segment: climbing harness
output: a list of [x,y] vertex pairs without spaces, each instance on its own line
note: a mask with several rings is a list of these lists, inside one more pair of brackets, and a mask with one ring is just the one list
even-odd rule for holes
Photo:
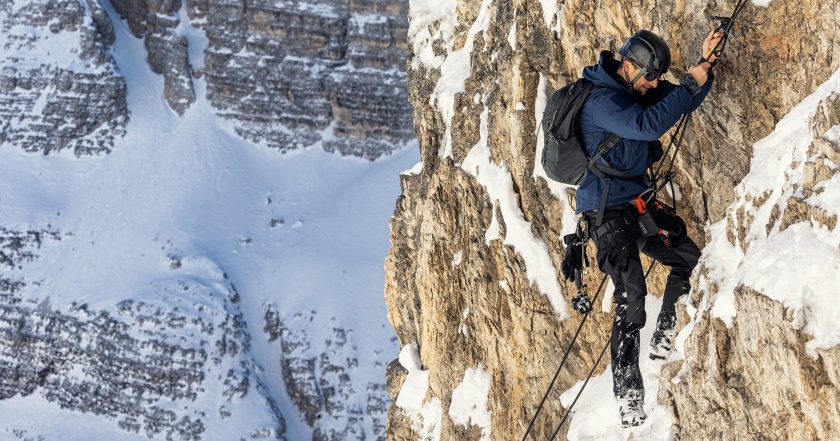
[[[655,171],[649,175],[653,184],[649,194],[644,193],[632,203],[641,215],[647,213],[646,203],[652,200],[658,204],[656,196],[666,185],[670,186],[671,196],[674,203],[672,209],[676,214],[676,197],[673,184],[674,173],[673,168],[692,112],[688,112],[680,119],[660,163]],[[575,281],[578,291],[573,301],[573,306],[582,313],[583,317],[572,339],[564,352],[561,362],[524,434],[522,441],[526,440],[546,400],[567,360],[568,356],[592,310],[592,303],[596,303],[608,275],[603,276],[592,302],[587,298],[581,272],[575,272]],[[707,16],[712,20],[720,20],[716,31],[722,31],[724,35],[709,53],[717,58],[710,62],[704,55],[699,62],[709,62],[714,69],[724,50],[735,21],[750,0],[737,0],[731,15],[727,17],[715,16]],[[582,393],[601,361],[610,343],[608,339],[597,360],[592,367],[586,379],[549,440],[553,441],[568,418]],[[646,228],[663,238],[667,246],[668,232],[655,227],[651,227],[649,223]],[[644,275],[646,280],[657,261],[653,261]],[[664,174],[659,173],[666,162],[670,162]],[[588,227],[583,240],[587,240],[592,233]],[[609,188],[609,179],[603,192],[605,196]],[[599,225],[604,210],[601,208],[598,221]],[[585,247],[585,241],[579,245]],[[674,153],[669,155],[673,147]],[[584,269],[586,260],[584,255]]]

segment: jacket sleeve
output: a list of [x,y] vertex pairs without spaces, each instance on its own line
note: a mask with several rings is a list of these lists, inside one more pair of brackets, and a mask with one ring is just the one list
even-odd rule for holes
[[714,76],[712,72],[709,73],[707,80],[701,88],[699,93],[693,98],[693,102],[689,110],[689,111],[693,111],[697,109],[703,101],[709,92],[712,86],[714,80]]
[[596,97],[593,103],[593,118],[595,125],[626,139],[644,140],[649,141],[658,139],[672,127],[679,119],[682,114],[690,110],[695,101],[685,87],[677,86],[655,104],[646,108],[636,103],[631,99],[616,93],[606,94]]

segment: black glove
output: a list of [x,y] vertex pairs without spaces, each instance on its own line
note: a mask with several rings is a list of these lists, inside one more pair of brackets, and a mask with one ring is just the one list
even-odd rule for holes
[[648,153],[649,163],[652,164],[658,162],[662,158],[664,153],[662,144],[660,140],[649,141],[648,148]]
[[579,292],[572,300],[572,306],[578,313],[583,314],[587,314],[592,311],[592,303],[588,296],[585,292]]
[[561,272],[566,280],[574,280],[575,276],[575,270],[581,271],[583,266],[582,245],[577,234],[572,234],[564,236],[564,243],[566,244],[566,248],[563,260],[561,266]]

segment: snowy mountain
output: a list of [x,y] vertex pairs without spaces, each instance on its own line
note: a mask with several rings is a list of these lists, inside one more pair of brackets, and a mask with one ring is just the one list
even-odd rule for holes
[[[178,56],[169,46],[140,31],[107,2],[70,0],[55,2],[0,1],[0,261],[4,270],[0,274],[0,439],[88,440],[97,439],[250,440],[265,439],[306,440],[383,439],[389,398],[384,386],[385,366],[399,352],[381,300],[389,217],[399,191],[398,174],[417,162],[416,146],[401,133],[375,140],[370,150],[345,150],[357,156],[338,156],[328,144],[359,146],[393,122],[380,115],[370,120],[354,120],[360,130],[339,133],[347,120],[331,109],[336,118],[308,144],[285,146],[281,138],[257,139],[241,132],[244,112],[230,117],[215,99],[220,91],[231,90],[212,75],[203,55],[215,50],[211,19],[187,19],[187,2],[166,2],[172,15],[149,13],[170,24],[165,34],[186,44],[186,71],[153,62],[154,53]],[[371,81],[379,73],[336,63],[348,74]],[[322,12],[298,2],[298,15],[317,22]],[[194,97],[172,91],[187,78]],[[391,109],[396,125],[410,110],[405,103],[401,113]],[[271,130],[288,130],[266,112]],[[398,78],[385,89],[396,100]],[[390,22],[371,13],[364,23]],[[276,111],[268,94],[262,111]],[[216,10],[205,2],[195,2],[208,13]]]

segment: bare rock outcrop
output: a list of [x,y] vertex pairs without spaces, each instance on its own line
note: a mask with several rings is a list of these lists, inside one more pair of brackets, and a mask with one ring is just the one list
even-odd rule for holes
[[[215,0],[146,0],[142,1],[112,0],[112,5],[126,21],[131,32],[145,41],[147,60],[153,71],[164,76],[165,98],[172,109],[182,115],[196,99],[194,78],[206,78],[208,100],[220,116],[231,121],[234,131],[242,137],[285,152],[319,143],[327,151],[373,159],[390,153],[414,138],[405,85],[407,3],[402,1],[364,1],[332,0],[328,2],[301,0],[276,1],[254,0],[235,2]],[[208,47],[189,47],[204,43],[188,39],[184,30],[187,26],[205,32]],[[190,51],[201,53],[191,60]]]
[[[389,389],[397,399],[407,377],[428,376],[421,408],[411,413],[395,404],[389,412],[388,433],[392,439],[479,439],[483,432],[474,425],[455,423],[449,414],[454,392],[468,370],[480,365],[493,379],[486,399],[493,439],[520,439],[578,322],[567,304],[573,293],[570,285],[557,285],[562,249],[561,234],[569,233],[574,224],[572,191],[547,181],[535,161],[541,151],[536,124],[548,95],[578,75],[583,67],[594,63],[600,49],[616,49],[633,30],[646,27],[663,36],[671,46],[674,64],[668,79],[674,81],[698,58],[702,40],[712,25],[704,14],[729,14],[731,3],[643,1],[613,3],[474,0],[441,2],[433,7],[420,1],[410,13],[408,87],[423,164],[401,176],[402,190],[391,223],[391,247],[386,262],[386,297],[390,320],[403,346],[416,342],[423,371],[406,372],[389,368]],[[772,3],[768,8],[749,6],[740,19],[725,59],[718,65],[716,85],[708,101],[693,115],[677,165],[681,212],[688,217],[693,235],[702,246],[706,240],[699,226],[725,217],[736,185],[748,172],[753,142],[769,133],[777,120],[840,67],[837,7],[813,1],[793,4]],[[557,396],[584,376],[608,334],[610,316],[597,313],[586,328],[532,432],[535,439],[548,439],[557,422],[550,417],[563,413]],[[659,268],[650,276],[650,293],[661,293],[666,273]],[[601,276],[593,271],[587,286],[596,287]]]
[[[686,338],[685,359],[666,366],[661,377],[660,401],[671,408],[678,438],[689,440],[734,438],[745,439],[837,439],[840,432],[840,346],[820,336],[831,323],[820,323],[822,310],[829,309],[836,300],[833,293],[821,300],[826,289],[821,278],[808,278],[803,271],[811,268],[818,274],[836,271],[837,263],[829,257],[803,267],[795,264],[807,255],[818,256],[824,247],[836,256],[838,242],[820,237],[820,232],[837,232],[837,205],[825,204],[823,198],[837,191],[840,155],[840,134],[840,84],[838,80],[837,91],[818,105],[812,119],[811,142],[800,148],[793,142],[785,146],[794,162],[781,164],[787,179],[775,181],[781,185],[764,187],[753,185],[749,175],[719,229],[713,228],[711,248],[717,250],[735,249],[745,253],[742,268],[723,277],[719,274],[720,259],[709,254],[700,269],[700,289],[694,292],[690,304],[696,312],[692,330]],[[777,272],[795,280],[809,292],[799,301],[788,300],[796,289],[786,288],[782,297],[760,280],[740,275],[752,267],[766,265],[756,255],[764,254],[766,243],[784,243],[777,252],[784,253],[788,262],[769,267],[767,272]],[[731,281],[737,277],[740,281],[731,293]],[[769,163],[763,173],[774,171]],[[794,129],[786,126],[776,130]]]
[[[313,429],[313,441],[338,441],[348,439],[385,439],[385,417],[391,401],[383,383],[358,384],[354,379],[354,371],[359,365],[357,348],[353,330],[333,325],[326,333],[317,332],[313,324],[317,311],[308,311],[295,314],[291,320],[282,321],[274,304],[265,307],[265,330],[271,342],[280,345],[282,356],[280,368],[287,393],[304,421]],[[360,403],[355,397],[362,394],[366,397],[366,402]]]
[[0,2],[0,46],[6,55],[0,61],[0,146],[13,146],[29,152],[49,153],[69,149],[77,156],[111,152],[116,138],[122,137],[128,118],[125,82],[118,72],[107,48],[114,40],[114,31],[106,14],[97,1],[66,0],[45,2]]
[[[26,397],[34,394],[62,409],[100,417],[114,421],[115,436],[124,431],[182,441],[207,439],[210,432],[229,425],[228,435],[249,440],[284,440],[285,421],[256,374],[256,366],[250,353],[250,338],[239,308],[239,294],[220,272],[203,279],[189,276],[150,284],[148,293],[130,293],[110,311],[75,302],[67,307],[52,307],[49,298],[36,302],[20,292],[29,286],[36,287],[43,281],[23,279],[20,270],[38,259],[43,249],[53,246],[69,234],[47,228],[22,231],[0,227],[0,263],[4,268],[4,276],[0,280],[0,400]],[[31,434],[37,440],[37,430],[24,422],[6,421],[4,430]]]
[[189,0],[189,14],[205,32],[209,40],[204,70],[208,86],[208,98],[221,116],[232,121],[236,132],[243,137],[283,151],[292,150],[319,142],[325,150],[372,159],[391,152],[413,138],[405,82],[404,64],[407,53],[405,43],[407,3],[400,1],[358,1],[336,0],[317,2],[305,0],[231,2],[212,0]]

